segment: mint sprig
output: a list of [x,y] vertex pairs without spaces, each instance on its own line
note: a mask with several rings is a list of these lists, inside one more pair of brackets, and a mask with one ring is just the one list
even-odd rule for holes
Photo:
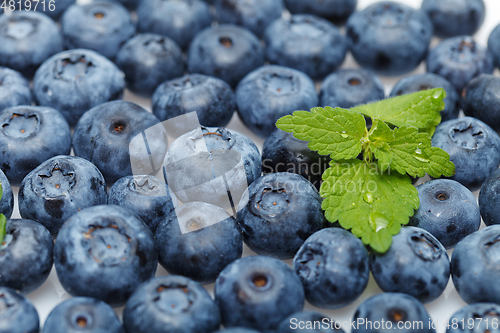
[[[348,110],[330,107],[314,108],[309,111],[297,111],[278,120],[276,126],[302,140],[309,141],[308,147],[332,158],[329,169],[324,172],[320,193],[324,199],[322,205],[326,218],[331,222],[339,222],[342,227],[349,230],[377,252],[387,252],[392,242],[392,236],[398,233],[402,225],[407,224],[410,217],[419,206],[418,192],[411,182],[410,177],[423,177],[426,173],[434,177],[451,176],[455,171],[455,166],[449,159],[449,155],[441,149],[431,146],[431,135],[442,118],[439,113],[444,107],[445,90],[437,88],[359,106]],[[363,115],[372,118],[372,126],[368,130]],[[362,152],[363,160],[355,158]]]

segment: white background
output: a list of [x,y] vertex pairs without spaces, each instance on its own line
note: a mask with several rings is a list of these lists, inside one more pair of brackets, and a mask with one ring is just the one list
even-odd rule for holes
[[[47,281],[37,290],[27,296],[34,303],[39,313],[42,324],[50,312],[58,303],[70,297],[59,284],[54,268]],[[467,304],[456,293],[450,278],[449,284],[443,294],[435,301],[425,305],[433,320],[438,322],[438,333],[446,332],[444,325],[454,312]],[[369,297],[381,292],[371,276],[366,290],[352,305],[336,310],[324,310],[306,304],[305,309],[319,311],[339,321],[351,321],[354,313],[359,304]],[[500,23],[500,0],[484,0],[486,7],[486,18],[484,24],[475,36],[476,40],[482,45],[486,46],[488,36],[495,26]],[[262,149],[263,140],[258,138],[245,128],[235,114],[228,127],[248,136]],[[123,99],[135,102],[151,111],[150,100],[138,97],[127,91]],[[381,77],[385,87],[387,95],[400,77]],[[342,67],[347,68],[358,67],[349,53]],[[416,8],[420,8],[421,0],[398,0],[401,2]],[[17,201],[18,188],[13,188],[16,197],[14,211],[12,218],[20,218]],[[372,0],[358,0],[358,9],[362,9],[376,1]],[[425,65],[421,64],[412,74],[425,72]],[[159,266],[156,275],[167,275],[166,271]],[[244,256],[255,255],[245,247]],[[213,294],[213,284],[205,286]],[[117,313],[121,315],[123,308],[117,308]],[[434,38],[432,45],[440,41]],[[287,261],[291,266],[291,259]],[[475,194],[476,198],[478,194],[476,190]],[[451,251],[447,252],[451,255]]]

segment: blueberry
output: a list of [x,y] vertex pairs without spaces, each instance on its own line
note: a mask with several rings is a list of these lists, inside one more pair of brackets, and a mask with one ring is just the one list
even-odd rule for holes
[[358,298],[367,286],[369,275],[369,259],[368,252],[362,242],[348,231],[340,228],[328,228],[317,232],[307,239],[297,252],[293,261],[294,269],[304,287],[307,301],[317,307],[334,309],[348,305]]
[[125,87],[124,74],[108,59],[91,50],[77,49],[58,53],[44,62],[35,75],[33,82],[34,99],[38,105],[50,106],[55,108],[61,112],[71,126],[75,125],[84,112],[95,106],[111,100],[121,99]]
[[408,294],[416,298],[423,303],[431,302],[440,296],[446,287],[450,274],[450,265],[448,256],[444,247],[432,234],[423,229],[414,227],[406,227],[401,229],[399,233],[393,237],[393,241],[389,250],[383,254],[372,253],[370,256],[370,268],[375,279],[379,287],[386,292],[399,292]]
[[431,22],[427,15],[422,11],[397,2],[389,1],[379,1],[350,16],[346,26],[346,33],[350,50],[357,63],[363,67],[384,75],[399,75],[407,73],[416,68],[425,57],[431,40],[433,31]]
[[187,58],[188,64],[188,69],[190,73],[198,73],[216,77],[225,81],[233,87],[246,75],[253,70],[264,65],[264,51],[258,38],[248,30],[239,26],[222,24],[214,28],[210,27],[197,34],[190,46]]
[[262,256],[252,256],[240,259],[227,266],[221,273],[215,283],[215,300],[221,312],[222,324],[226,327],[234,327],[238,326],[256,329],[260,331],[276,329],[281,321],[290,314],[302,310],[304,303],[304,291],[299,279],[290,268],[283,261],[273,258]]
[[52,158],[42,163],[24,178],[19,189],[18,203],[21,216],[38,222],[45,226],[55,238],[63,223],[73,215],[84,208],[107,203],[107,191],[104,178],[95,165],[82,158],[71,156],[60,155]]
[[328,75],[322,83],[319,97],[321,106],[326,106],[339,107],[347,109],[359,105],[377,101],[385,98],[384,88],[380,79],[371,71],[364,69],[342,69]]
[[446,333],[478,333],[482,332],[499,333],[500,331],[498,328],[497,324],[500,319],[500,305],[492,303],[478,303],[474,304],[468,305],[455,312],[448,321],[449,328],[447,328]]
[[152,95],[156,88],[163,82],[183,75],[184,71],[184,62],[182,56],[182,52],[177,44],[170,38],[156,34],[144,33],[136,36],[127,41],[118,52],[116,56],[116,64],[124,71],[128,89],[138,94],[148,96]]
[[84,332],[105,333],[123,333],[124,331],[120,321],[112,308],[104,302],[90,297],[76,297],[67,300],[59,304],[51,311],[44,324],[43,333],[79,333]]
[[140,285],[134,292],[128,301],[123,313],[124,326],[127,333],[162,333],[166,332],[187,333],[200,333],[211,332],[219,327],[220,323],[219,309],[205,289],[197,283],[185,277],[179,276],[164,276],[152,279]]
[[328,21],[317,16],[306,14],[297,14],[288,18],[284,18],[274,21],[265,31],[264,38],[266,45],[266,56],[270,63],[293,68],[302,71],[314,79],[321,79],[339,67],[342,63],[345,57],[347,49],[347,45],[345,37],[341,34],[339,29]]
[[204,284],[213,283],[219,274],[227,265],[242,257],[242,236],[234,218],[221,208],[204,202],[191,202],[183,205],[167,216],[160,223],[155,234],[155,244],[158,251],[160,264],[171,274],[182,275]]
[[88,49],[96,51],[110,59],[114,59],[120,48],[125,42],[135,34],[135,26],[128,11],[120,3],[111,1],[108,2],[98,1],[83,5],[74,4],[67,9],[62,16],[61,21],[63,41],[66,49],[78,49],[76,48]]
[[478,31],[484,21],[486,12],[485,5],[483,0],[423,0],[421,9],[428,14],[434,27],[434,34],[441,38],[445,38],[462,35],[472,35]]
[[394,97],[398,96],[435,88],[443,88],[446,92],[446,97],[444,98],[445,108],[440,112],[441,116],[441,121],[445,121],[457,118],[459,113],[460,104],[459,103],[460,98],[456,91],[454,86],[451,83],[441,76],[431,73],[425,73],[423,74],[419,74],[409,75],[400,79],[394,86],[389,96],[390,97]]
[[297,110],[308,110],[318,105],[318,98],[313,81],[306,75],[299,71],[285,67],[273,65],[261,67],[250,73],[241,81],[236,90],[236,100],[238,108],[238,114],[245,125],[256,134],[264,138],[270,135],[276,128],[275,124],[278,119]]
[[36,70],[46,59],[63,50],[61,34],[55,22],[45,15],[37,12],[21,11],[23,12],[13,12],[12,15],[4,15],[0,16],[0,66],[5,66],[20,72],[27,77],[32,77]]
[[317,231],[323,228],[326,222],[321,206],[321,198],[316,188],[302,176],[293,173],[281,172],[263,176],[254,181],[248,188],[248,200],[244,206],[239,208],[237,219],[242,231],[244,241],[250,249],[259,254],[272,256],[282,259],[291,259],[307,238]]
[[488,74],[481,74],[470,81],[465,87],[462,94],[463,110],[466,115],[479,119],[488,125],[494,130],[498,132],[500,131],[500,96],[497,91],[500,91],[500,78],[496,76]]
[[[124,176],[132,175],[137,170],[132,170],[133,166],[131,160],[135,156],[141,156],[141,150],[158,160],[156,165],[160,165],[166,150],[166,133],[160,132],[158,136],[149,134],[148,140],[143,141],[144,131],[158,124],[159,120],[155,116],[139,106],[130,102],[120,101],[114,101],[98,105],[83,114],[75,127],[73,138],[73,148],[76,156],[83,157],[97,166],[104,176],[107,183],[112,183]],[[145,158],[149,163],[149,158]]]
[[100,299],[113,306],[122,306],[138,285],[154,276],[157,266],[157,254],[154,247],[154,239],[151,230],[132,212],[122,207],[111,205],[101,205],[83,209],[65,222],[58,235],[54,247],[54,261],[58,278],[65,290],[73,296],[86,296]]
[[71,147],[71,134],[68,124],[62,115],[55,109],[48,107],[25,106],[9,107],[0,112],[0,123],[2,127],[0,134],[0,166],[12,185],[18,185],[26,175],[41,163],[54,156],[62,154],[69,155]]
[[285,0],[286,7],[292,14],[307,13],[323,17],[337,24],[341,24],[345,22],[351,14],[355,11],[357,4],[357,0]]
[[0,333],[39,333],[39,316],[33,304],[26,298],[18,294],[11,288],[0,286]]
[[461,183],[472,191],[478,189],[486,178],[500,165],[500,137],[488,125],[477,119],[469,117],[464,117],[447,121],[438,125],[432,140],[432,146],[438,147],[444,150],[450,155],[450,159],[455,165],[456,169],[455,174],[450,178]]
[[7,219],[11,217],[13,211],[14,203],[14,197],[12,189],[9,181],[2,170],[0,168],[0,185],[2,189],[2,194],[0,200],[0,214],[4,214]]
[[251,329],[239,327],[231,327],[231,328],[220,330],[215,331],[212,333],[261,333],[257,331],[252,329]]
[[141,1],[139,0],[102,0],[105,1],[114,1],[119,3],[124,6],[130,11],[135,11]]
[[8,68],[4,67],[0,67],[0,111],[8,107],[22,105],[31,105],[31,92],[28,80],[25,79],[20,73]]
[[458,36],[443,40],[437,46],[430,50],[427,56],[427,71],[440,75],[449,81],[456,89],[458,93],[461,93],[466,84],[475,77],[483,73],[492,74],[494,67],[494,62],[493,57],[490,51],[475,42],[473,38],[469,36]]
[[[70,6],[76,2],[76,0],[53,0],[45,1],[45,3],[39,1],[33,0],[25,0],[20,2],[16,2],[16,7],[19,7],[19,3],[21,5],[20,9],[26,11],[35,11],[40,12],[48,16],[54,20],[57,21],[63,12]],[[2,8],[0,12],[1,13]]]
[[359,305],[354,315],[353,320],[356,324],[350,332],[363,333],[393,332],[410,333],[433,333],[436,331],[429,326],[430,317],[425,308],[417,299],[409,295],[401,293],[382,293],[369,298]]
[[53,262],[53,241],[51,236],[47,229],[40,224],[31,220],[21,219],[7,219],[6,233],[0,246],[0,285],[9,287],[19,291],[25,295],[35,290],[43,284],[47,278],[51,270]]
[[236,106],[235,95],[229,84],[222,80],[217,78],[199,74],[188,74],[188,75],[162,83],[156,90],[152,98],[152,105],[153,113],[162,121],[191,112],[196,111],[200,124],[206,126],[226,126],[232,118]]
[[108,194],[108,204],[117,205],[126,208],[136,214],[154,233],[159,223],[165,219],[177,206],[177,199],[166,184],[155,176],[149,175],[135,175],[133,176],[126,176],[121,178],[113,184]]
[[488,39],[488,48],[492,54],[494,58],[496,66],[500,68],[500,25],[499,23],[492,31]]
[[233,24],[243,26],[258,36],[262,36],[266,27],[275,20],[280,18],[284,9],[283,0],[215,0],[215,6],[219,23],[228,24]]
[[481,186],[478,199],[480,212],[483,219],[484,223],[488,226],[496,224],[500,224],[500,169],[496,169],[493,173],[491,173]]
[[[201,127],[201,129],[194,130],[186,133],[175,140],[167,151],[164,162],[164,174],[166,181],[181,202],[201,201],[217,205],[226,209],[234,208],[238,203],[247,186],[261,175],[261,157],[257,146],[247,137],[235,131],[220,127]],[[228,191],[231,192],[232,204],[228,200]]]
[[197,33],[211,24],[211,17],[208,5],[204,2],[200,0],[188,0],[184,1],[170,0],[144,0],[139,3],[137,10],[138,22],[138,30],[141,32],[150,32],[166,36],[174,40],[182,49],[186,49]]
[[319,190],[321,183],[321,178],[323,173],[329,166],[330,157],[326,156],[321,156],[315,151],[308,149],[308,142],[297,139],[290,133],[277,129],[265,140],[262,155],[262,159],[263,173],[266,174],[280,172],[287,172],[299,174],[308,180]]
[[485,302],[500,303],[500,287],[497,282],[500,278],[500,245],[499,241],[500,237],[500,225],[493,225],[480,230],[466,237],[456,245],[451,258],[451,270],[453,282],[458,293],[463,300],[468,303]]
[[447,179],[435,179],[416,186],[419,194],[420,205],[413,216],[410,219],[410,224],[420,228],[424,229],[433,235],[447,249],[452,248],[463,238],[479,229],[481,221],[481,217],[477,203],[475,198],[471,191],[458,182]]
[[300,311],[292,314],[283,320],[276,331],[276,333],[292,333],[296,332],[309,333],[344,333],[344,331],[341,327],[343,323],[337,322],[322,314],[315,311]]

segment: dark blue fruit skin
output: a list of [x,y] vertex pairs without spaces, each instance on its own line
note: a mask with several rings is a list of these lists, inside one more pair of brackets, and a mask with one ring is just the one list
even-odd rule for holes
[[[155,234],[155,244],[158,251],[160,264],[171,274],[185,276],[203,284],[213,283],[219,274],[227,265],[242,257],[242,235],[234,218],[230,216],[220,207],[201,202],[192,202],[185,204],[169,215],[160,223]],[[179,214],[192,217],[186,222],[191,224],[184,226],[191,232],[181,233],[180,223],[186,223],[182,218],[178,218]],[[220,221],[214,221],[212,215],[218,210],[224,219]],[[193,220],[197,222],[192,225]]]
[[151,175],[136,175],[122,177],[111,186],[108,196],[108,204],[117,205],[126,208],[136,214],[154,233],[159,223],[165,219],[174,209],[177,205],[177,199],[164,182],[156,177]]
[[0,286],[0,333],[39,333],[39,326],[40,326],[38,313],[30,300],[18,294],[11,288]]
[[496,66],[500,68],[500,25],[499,23],[492,31],[488,39],[488,48],[492,54],[494,58]]
[[307,239],[298,251],[293,260],[294,270],[302,282],[308,302],[318,307],[332,309],[340,308],[349,304],[359,297],[366,287],[369,279],[369,257],[368,252],[362,242],[346,230],[339,228],[327,228],[317,232]]
[[254,181],[248,188],[248,201],[244,207],[239,207],[237,219],[243,234],[243,240],[248,247],[258,254],[271,256],[282,259],[291,259],[307,238],[317,231],[323,228],[326,222],[321,206],[321,198],[316,188],[306,179],[298,174],[283,172],[278,172],[263,176]]
[[321,106],[326,106],[339,107],[347,109],[361,104],[365,104],[381,100],[385,98],[384,88],[380,79],[371,71],[363,69],[341,69],[327,76],[322,83],[319,97]]
[[140,2],[140,0],[101,0],[104,1],[112,1],[117,2],[124,6],[130,11],[135,11],[137,8]]
[[308,149],[308,142],[301,140],[295,138],[292,133],[287,133],[277,128],[264,142],[262,154],[262,165],[264,174],[280,172],[289,172],[299,174],[308,180],[319,190],[322,180],[322,174],[329,166],[330,157],[320,155],[315,151]]
[[473,191],[479,188],[483,182],[500,164],[500,137],[488,125],[477,119],[470,117],[464,117],[447,121],[438,125],[432,140],[432,146],[438,147],[444,150],[450,155],[450,160],[456,165],[455,174],[450,178],[459,182]]
[[482,185],[480,190],[478,199],[480,212],[483,219],[484,223],[488,226],[496,224],[500,224],[500,169],[497,169],[486,179]]
[[219,78],[227,82],[234,88],[243,77],[253,70],[264,65],[264,51],[259,40],[255,35],[245,28],[233,25],[223,24],[215,28],[209,27],[197,34],[190,46],[187,58],[189,72],[203,74]]
[[165,81],[170,80],[183,75],[184,71],[184,62],[182,56],[182,52],[178,45],[170,38],[156,34],[148,33],[144,33],[135,36],[127,41],[118,52],[116,58],[116,63],[122,70],[125,74],[125,79],[127,83],[127,87],[135,93],[146,96],[151,96],[157,87]]
[[229,84],[222,80],[217,78],[199,74],[188,74],[188,75],[162,83],[156,90],[152,98],[152,105],[153,113],[162,121],[191,112],[196,111],[200,124],[204,126],[217,127],[223,127],[227,125],[231,119],[236,108],[235,95]]
[[223,329],[212,332],[214,333],[259,333],[261,332],[252,329],[236,327],[232,327],[232,328]]
[[318,105],[318,98],[313,81],[308,76],[301,72],[290,68],[273,65],[258,68],[246,76],[239,84],[236,90],[236,100],[238,108],[238,114],[245,125],[256,134],[264,138],[268,137],[276,128],[275,124],[277,120],[283,116],[288,115],[297,110],[309,110]]
[[138,285],[154,276],[157,266],[157,255],[154,245],[154,238],[150,229],[132,212],[122,207],[111,205],[101,205],[83,209],[65,222],[58,235],[54,247],[54,263],[59,280],[66,291],[73,296],[86,296],[100,299],[113,306],[122,306]]
[[0,185],[2,188],[2,193],[0,201],[0,214],[4,214],[7,219],[11,217],[13,211],[14,203],[14,197],[12,189],[9,181],[2,170],[0,168]]
[[[159,123],[158,118],[134,103],[123,101],[114,101],[99,105],[86,112],[80,119],[75,127],[72,144],[76,156],[83,157],[97,166],[104,176],[108,185],[125,176],[132,175],[131,154],[129,148],[132,140],[142,132]],[[160,154],[164,154],[166,149],[166,142],[163,137],[149,137],[149,144],[151,154],[155,157]]]
[[423,11],[392,1],[379,1],[351,15],[346,25],[346,34],[351,52],[358,64],[363,67],[384,75],[401,75],[412,71],[425,58],[432,36],[433,30],[431,21]]
[[243,327],[252,328],[260,331],[275,330],[283,319],[294,312],[301,311],[304,305],[304,291],[300,281],[293,271],[282,261],[274,258],[262,256],[252,256],[240,259],[227,266],[221,273],[215,283],[215,300],[221,312],[222,323],[226,328],[233,327]]
[[476,118],[484,122],[494,130],[498,132],[500,131],[500,96],[497,91],[500,91],[500,77],[488,74],[481,74],[481,75],[471,80],[466,86],[462,94],[463,110],[466,115]]
[[[70,6],[76,2],[76,0],[59,0],[45,1],[45,5],[41,2],[37,2],[34,0],[21,1],[21,10],[28,11],[26,10],[40,12],[48,16],[55,21],[57,21],[63,12]],[[19,3],[16,3],[16,7],[19,7]],[[2,11],[0,8],[0,12]],[[31,5],[31,7],[28,6]]]
[[95,106],[111,100],[121,99],[125,86],[124,74],[108,59],[91,50],[77,49],[59,53],[50,58],[42,64],[36,73],[33,82],[34,86],[33,90],[35,102],[39,105],[54,107],[62,113],[70,125],[74,126],[83,113]]
[[[314,311],[300,311],[292,314],[283,320],[276,331],[276,333],[292,333],[296,332],[307,333],[344,333],[344,331],[341,327],[342,323],[338,322],[336,324],[332,323],[330,318],[318,312]],[[307,328],[308,325],[312,326],[314,328]],[[337,326],[340,329],[336,329]],[[336,327],[333,325],[337,325]]]
[[442,41],[437,46],[430,50],[427,56],[427,71],[441,76],[448,80],[456,89],[459,94],[468,82],[475,77],[483,73],[492,74],[494,67],[494,60],[491,52],[474,41],[473,37],[467,36],[456,36]]
[[123,44],[135,34],[136,27],[132,20],[129,12],[119,2],[107,1],[98,1],[83,5],[74,4],[65,11],[61,18],[62,33],[64,45],[66,49],[78,49],[76,48],[88,49],[96,51],[110,59],[114,59],[120,48]]
[[453,252],[451,260],[451,269],[452,277],[455,288],[462,299],[468,303],[487,302],[500,303],[500,285],[497,283],[500,278],[500,244],[498,241],[500,238],[500,225],[493,225],[480,230],[468,236],[458,243]]
[[446,38],[461,35],[474,35],[479,29],[484,22],[486,9],[483,0],[423,0],[421,9],[427,13],[431,19],[434,29],[434,34],[441,38]]
[[286,8],[293,14],[305,13],[319,16],[327,19],[337,24],[343,24],[355,10],[357,5],[357,0],[291,0],[285,0]]
[[127,333],[160,333],[167,332],[190,333],[200,333],[211,332],[220,326],[220,316],[219,309],[205,289],[197,283],[185,277],[172,275],[153,278],[140,285],[134,292],[126,304],[123,314],[124,327]]
[[408,294],[416,298],[423,303],[431,302],[441,295],[445,288],[448,282],[450,274],[450,262],[446,251],[443,245],[431,234],[424,229],[413,227],[406,227],[401,229],[399,233],[393,237],[393,241],[390,248],[386,253],[382,254],[371,253],[370,258],[370,268],[375,279],[379,287],[386,292],[399,292]]
[[0,67],[0,111],[8,107],[22,105],[31,105],[31,91],[28,80],[27,80],[18,72],[13,70],[6,67]]
[[46,227],[55,238],[62,224],[74,214],[84,208],[107,203],[107,190],[104,178],[96,166],[83,158],[71,156],[59,155],[44,162],[28,174],[23,180],[19,189],[18,201],[20,214],[23,218],[37,221]]
[[500,331],[494,322],[498,322],[500,315],[500,307],[498,304],[490,303],[477,303],[468,305],[455,312],[448,321],[449,328],[447,328],[446,333],[478,333],[487,331],[493,333],[499,333]]
[[79,333],[83,332],[102,333],[123,333],[124,330],[120,321],[113,309],[106,303],[97,299],[86,297],[75,297],[67,300],[59,304],[51,311],[44,324],[43,329],[43,333]]
[[266,27],[275,20],[280,18],[284,9],[284,5],[283,0],[215,0],[215,7],[217,14],[217,18],[220,23],[229,24],[233,24],[243,26],[251,31],[256,35],[260,37],[263,34]]
[[411,225],[424,229],[430,233],[447,249],[453,248],[460,240],[479,229],[481,222],[481,217],[477,203],[475,198],[471,191],[458,182],[447,179],[435,179],[416,186],[419,194],[420,205],[410,220]]
[[25,295],[35,290],[43,284],[47,278],[51,270],[53,262],[53,241],[51,236],[47,229],[40,224],[31,220],[21,219],[7,219],[6,233],[0,246],[0,285],[9,287],[19,291]]
[[446,92],[446,97],[444,98],[445,108],[440,111],[441,119],[442,122],[452,119],[454,119],[458,117],[460,106],[459,102],[460,98],[453,85],[443,77],[432,73],[426,73],[422,74],[409,75],[399,80],[394,86],[389,96],[389,97],[393,97],[412,93],[424,90],[436,88],[443,88]]
[[[362,333],[375,333],[390,332],[413,333],[417,332],[422,333],[435,333],[435,330],[429,327],[430,317],[425,308],[417,299],[412,296],[401,293],[382,293],[371,297],[364,301],[357,309],[354,315],[353,321],[357,323],[358,320],[370,321],[372,323],[355,325],[351,332]],[[375,321],[382,327],[381,322],[385,323],[385,330],[373,328]],[[411,328],[404,328],[404,324],[409,322],[412,323]],[[387,329],[392,323],[392,330]],[[399,322],[401,328],[397,328]]]
[[62,115],[55,109],[48,107],[26,106],[9,107],[0,112],[0,124],[3,128],[0,132],[0,166],[12,185],[18,185],[26,175],[41,163],[54,156],[59,155],[69,155],[71,147],[71,138],[70,127]]
[[27,77],[32,77],[39,66],[47,59],[53,55],[63,50],[62,39],[58,27],[54,21],[42,13],[25,11],[19,12],[15,11],[10,15],[4,15],[0,16],[0,66],[5,66],[20,72]]
[[328,21],[317,16],[306,14],[296,14],[288,18],[284,18],[274,21],[265,31],[264,38],[266,45],[266,57],[272,65],[273,64],[290,67],[301,71],[308,75],[314,79],[321,79],[339,67],[342,63],[345,57],[347,49],[347,45],[346,40],[338,28]]
[[210,26],[212,20],[208,6],[205,2],[198,0],[179,1],[175,0],[142,0],[137,8],[138,22],[138,30],[141,32],[150,32],[166,36],[174,40],[182,49],[186,49],[195,36],[203,29]]

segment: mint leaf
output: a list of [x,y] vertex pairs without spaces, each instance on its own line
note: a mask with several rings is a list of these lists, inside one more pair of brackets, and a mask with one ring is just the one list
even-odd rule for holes
[[417,92],[412,94],[398,96],[393,98],[386,99],[376,102],[351,108],[351,110],[362,114],[374,119],[378,119],[396,126],[410,126],[419,128],[433,135],[435,126],[441,121],[441,117],[439,113],[444,107],[444,102],[443,100],[446,95],[445,90],[441,88],[436,88]]
[[276,124],[278,128],[284,131],[293,133],[294,137],[301,140],[309,141],[308,147],[322,155],[330,155],[333,160],[356,158],[362,149],[361,139],[366,131],[366,125],[364,117],[361,114],[338,108],[327,107],[322,108],[318,107],[311,109],[311,112],[305,111],[296,111],[291,115],[286,116],[279,119]]
[[[383,129],[386,141],[384,145],[380,145],[377,138],[372,138],[373,134],[369,136],[370,141],[374,141],[370,148],[378,162],[379,166],[383,172],[388,169],[395,170],[402,174],[408,174],[413,177],[423,177],[427,172],[431,177],[452,176],[455,171],[455,166],[449,159],[450,155],[438,147],[431,147],[431,138],[426,132],[419,132],[417,128],[404,126],[392,130],[384,123],[377,122],[376,125]],[[389,141],[390,136],[389,132],[393,133],[393,140]]]
[[324,200],[321,207],[325,210],[325,217],[331,222],[339,222],[342,227],[349,230],[366,244],[371,246],[376,252],[387,252],[392,242],[392,236],[399,232],[401,225],[408,223],[409,218],[419,206],[418,192],[407,175],[402,175],[397,173],[389,174],[381,172],[376,163],[368,164],[356,158],[348,161],[338,162],[333,161],[323,175],[323,182],[320,189],[320,193]]
[[5,218],[4,214],[0,214],[0,247],[2,244],[3,240],[6,233],[6,216]]

